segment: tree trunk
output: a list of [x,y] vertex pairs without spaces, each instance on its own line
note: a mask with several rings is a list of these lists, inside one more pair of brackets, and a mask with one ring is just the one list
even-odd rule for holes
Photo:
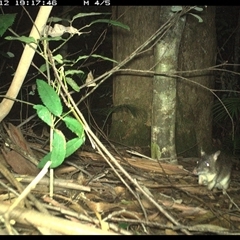
[[[192,72],[181,75],[191,81],[184,80],[180,77],[177,81],[177,102],[176,131],[175,133],[177,153],[186,156],[196,156],[199,152],[200,146],[207,152],[211,147],[212,125],[212,118],[211,114],[213,99],[213,95],[207,90],[194,83],[195,82],[201,84],[206,87],[212,88],[214,81],[213,75],[208,71],[202,71],[200,72]],[[112,117],[112,126],[110,138],[125,144],[143,146],[149,145],[151,140],[152,106],[152,96],[153,82],[150,77],[136,76],[132,74],[130,75],[119,75],[115,76],[113,86],[113,102],[115,107],[120,106],[125,106],[126,111],[115,112]],[[179,52],[179,70],[193,70],[206,68],[214,65],[216,58],[215,8],[216,7],[206,7],[199,15],[203,18],[203,23],[199,23],[197,18],[191,15],[188,15],[185,29],[184,30]],[[113,18],[122,22],[130,27],[130,33],[118,28],[114,28],[113,51],[113,58],[120,61],[128,56],[152,34],[160,27],[160,6],[148,7],[130,7],[122,6],[113,8]],[[140,55],[124,67],[127,69],[151,70],[154,65],[153,51],[149,50]],[[165,125],[166,128],[162,127],[162,133],[165,134],[165,139],[170,138],[171,145],[174,141],[174,129],[169,130]],[[154,125],[156,126],[160,120],[156,118]],[[154,152],[155,157],[159,158],[159,153]],[[170,115],[172,122],[175,116]],[[158,149],[162,153],[164,149]],[[154,111],[157,109],[157,103]],[[175,126],[172,123],[168,125]]]
[[[156,159],[165,158],[170,158],[170,162],[177,162],[175,143],[175,131],[176,109],[176,77],[161,76],[155,75],[153,82],[153,101],[152,122],[151,157]],[[163,38],[155,45],[155,61],[156,65],[155,70],[156,73],[166,73],[176,71],[178,67],[178,57],[179,47],[185,23],[186,16],[179,17],[180,13],[177,13],[171,21],[173,22],[173,26],[169,28]],[[161,6],[161,17],[160,26],[164,25],[174,14],[171,10],[171,6]]]
[[[210,91],[195,84],[195,82],[211,89],[214,85],[214,77],[212,72],[206,71],[185,73],[183,76],[192,81],[192,82],[180,79],[177,82],[177,110],[176,133],[176,144],[178,153],[185,157],[198,155],[201,147],[206,151],[211,150],[212,132],[212,112],[213,96]],[[188,15],[180,48],[179,63],[179,70],[183,71],[187,71],[206,68],[215,65],[216,61],[216,41],[215,18],[215,7],[207,7],[199,14],[203,20],[203,23],[199,23],[195,17]]]
[[[113,88],[113,102],[114,106],[125,106],[126,111],[117,111],[113,114],[110,138],[125,144],[133,146],[145,146],[149,145],[151,138],[151,127],[152,85],[152,81],[151,77],[141,76],[133,75],[117,75],[114,77]],[[113,7],[113,18],[129,26],[131,31],[127,32],[119,28],[114,28],[113,33],[113,58],[118,61],[125,59],[128,56],[138,47],[143,43],[159,28],[160,12],[160,6],[122,6],[118,7]],[[124,67],[128,69],[149,70],[154,66],[153,49],[151,48],[150,50],[146,51]]]

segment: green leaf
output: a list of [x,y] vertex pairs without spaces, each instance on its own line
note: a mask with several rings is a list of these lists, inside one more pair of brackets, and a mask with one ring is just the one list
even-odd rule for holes
[[55,22],[53,23],[65,21],[69,21],[70,20],[66,19],[55,17],[50,17],[47,22],[50,23]]
[[16,15],[17,14],[1,14],[0,17],[0,37],[4,36],[3,35],[10,26],[12,26],[13,22],[14,22]]
[[11,52],[6,52],[0,51],[0,55],[6,58],[12,58],[16,56]]
[[58,54],[55,56],[53,56],[53,58],[57,63],[62,64],[63,63],[63,59],[62,55]]
[[77,84],[72,78],[66,77],[66,79],[65,77],[66,81],[73,89],[74,90],[77,92],[81,91],[80,90],[80,88]]
[[61,131],[57,129],[54,129],[53,136],[52,146],[51,159],[52,164],[51,162],[50,168],[55,168],[61,165],[65,158],[66,152],[66,141],[65,137]]
[[[70,140],[66,143],[66,147],[65,156],[63,160],[61,161],[54,161],[54,157],[55,158],[60,156],[54,155],[56,156],[52,156],[52,152],[50,152],[41,159],[37,167],[39,168],[43,168],[48,161],[53,161],[53,162],[50,166],[50,168],[54,168],[60,165],[64,160],[64,159],[68,157],[72,154],[78,149],[79,149],[84,142],[85,140],[85,136],[82,137],[84,138],[75,138]],[[56,141],[57,146],[58,145],[61,146],[60,143],[61,145],[60,141]],[[63,151],[60,155],[61,159],[62,157]],[[59,151],[59,149],[56,149],[56,151]],[[64,142],[61,143],[64,145]],[[62,138],[61,136],[60,139]],[[56,140],[56,138],[54,139]]]
[[183,7],[182,9],[182,6],[172,6],[171,9],[172,12],[177,12],[182,11]]
[[119,228],[122,229],[128,230],[129,229],[129,225],[131,224],[124,222],[119,222],[118,225]]
[[104,23],[111,24],[113,26],[120,27],[129,31],[130,31],[130,27],[118,21],[113,20],[109,19],[100,19],[96,20],[92,22],[91,21],[91,25],[97,23]]
[[67,116],[63,118],[63,120],[68,128],[80,138],[82,138],[84,133],[84,129],[83,128],[82,123],[81,123],[77,120],[76,119],[69,116]]
[[194,7],[194,10],[199,11],[199,12],[204,10],[203,9],[202,7]]
[[98,58],[102,58],[102,59],[110,61],[115,63],[119,63],[118,62],[114,60],[100,55],[94,54],[92,55],[86,55],[78,57],[78,58],[75,63],[75,65],[78,61],[86,59],[90,57]]
[[116,63],[117,63],[117,61],[103,56],[95,54],[92,54],[91,57],[98,58],[102,58],[104,60],[110,61]]
[[202,23],[203,21],[203,19],[199,16],[195,14],[191,13],[188,13],[191,15],[197,18],[199,23]]
[[68,70],[66,71],[65,72],[65,76],[70,75],[71,75],[78,74],[76,75],[80,74],[84,74],[85,73],[81,70]]
[[48,108],[50,112],[56,116],[60,116],[62,113],[63,109],[60,98],[59,97],[53,88],[46,83],[45,81],[38,79],[36,80],[38,92],[41,99],[44,105]]
[[45,63],[41,65],[39,69],[40,69],[41,72],[45,72],[47,69],[46,64]]
[[79,56],[75,62],[75,65],[78,61],[83,60],[89,58],[89,55],[82,55],[84,56]]
[[51,152],[50,152],[42,158],[37,166],[39,168],[43,168],[48,161],[51,161]]
[[81,137],[83,138],[75,138],[68,141],[66,145],[66,153],[65,158],[69,157],[72,154],[78,149],[80,148],[85,141],[85,136]]
[[49,126],[52,127],[53,125],[53,120],[51,116],[52,116],[51,112],[46,107],[42,105],[34,105],[33,108],[37,110],[37,114],[39,118]]
[[[66,79],[66,81],[73,89],[74,90],[77,92],[81,91],[80,90],[80,87],[78,85],[72,78],[68,77],[64,78]],[[77,74],[75,75],[81,75],[79,74],[83,75],[84,73],[83,71],[79,70],[68,70],[64,72],[65,77],[66,76],[71,75]]]
[[109,13],[97,13],[93,12],[91,13],[78,13],[77,15],[73,16],[72,21],[72,23],[75,19],[88,16],[91,16],[105,14],[111,14]]
[[25,36],[17,37],[8,36],[4,38],[7,40],[17,40],[28,44],[32,43],[36,43],[35,39],[32,37],[27,37]]
[[10,58],[12,58],[16,56],[11,52],[6,52],[7,56]]

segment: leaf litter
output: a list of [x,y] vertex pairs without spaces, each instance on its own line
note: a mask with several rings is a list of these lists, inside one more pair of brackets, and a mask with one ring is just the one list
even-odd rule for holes
[[[21,131],[12,125],[8,125],[7,134],[1,129],[3,139],[11,145],[2,147],[2,153],[0,157],[0,216],[1,220],[0,229],[0,234],[34,235],[57,234],[61,235],[70,234],[115,234],[128,235],[132,234],[145,235],[164,235],[229,234],[236,235],[240,233],[238,225],[240,220],[239,207],[240,201],[238,197],[239,191],[238,182],[237,163],[233,169],[230,187],[228,191],[228,196],[223,195],[221,191],[208,191],[205,186],[199,186],[197,177],[192,172],[196,164],[197,158],[179,158],[177,165],[151,159],[142,153],[146,149],[136,148],[116,147],[117,153],[109,147],[109,150],[115,158],[128,173],[141,189],[132,185],[119,169],[117,171],[122,179],[117,176],[113,170],[101,155],[90,147],[84,146],[65,161],[63,165],[55,169],[54,186],[54,198],[49,198],[49,177],[46,173],[37,184],[32,187],[28,195],[15,208],[11,207],[19,198],[28,185],[32,183],[39,171],[34,165],[34,160],[40,159],[48,149],[38,142],[30,141],[31,131],[21,133]],[[28,136],[28,142],[23,136]],[[156,207],[156,202],[160,207]]]

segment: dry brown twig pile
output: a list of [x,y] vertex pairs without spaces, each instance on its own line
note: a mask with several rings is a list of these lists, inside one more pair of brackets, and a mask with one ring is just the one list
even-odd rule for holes
[[[197,178],[192,173],[196,159],[179,159],[180,165],[173,165],[166,163],[160,163],[127,148],[117,148],[118,154],[114,153],[113,148],[109,150],[116,160],[132,179],[127,178],[118,167],[114,167],[120,177],[119,178],[100,153],[84,147],[55,171],[54,194],[53,200],[48,195],[49,178],[45,172],[37,182],[33,184],[39,171],[34,165],[34,160],[39,160],[45,150],[38,144],[26,141],[19,129],[10,124],[2,130],[2,135],[10,147],[2,146],[2,153],[0,161],[0,170],[2,174],[0,181],[0,196],[1,234],[127,234],[203,234],[207,233],[226,234],[238,234],[239,211],[237,195],[238,191],[235,171],[233,171],[231,186],[228,192],[232,201],[220,191],[212,193],[205,188],[197,185]],[[125,179],[124,185],[121,179]]]

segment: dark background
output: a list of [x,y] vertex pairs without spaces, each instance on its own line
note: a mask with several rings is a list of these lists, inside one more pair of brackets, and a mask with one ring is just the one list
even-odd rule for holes
[[[225,62],[232,64],[239,64],[239,49],[238,34],[240,26],[240,6],[218,6],[216,9],[216,27],[218,48],[216,64],[221,64]],[[68,58],[76,58],[78,56],[91,54],[94,48],[94,53],[111,58],[112,58],[112,28],[106,24],[94,24],[89,28],[85,28],[84,32],[90,32],[80,36],[76,35],[69,41],[67,50]],[[112,80],[111,78],[106,81],[91,95],[83,102],[79,106],[90,125],[95,126],[94,119],[97,125],[101,128],[107,117],[107,111],[112,105]],[[12,80],[23,50],[23,45],[17,41],[6,41],[3,37],[12,35],[8,30],[0,40],[1,61],[0,70],[0,94],[5,94]],[[230,99],[234,98],[237,102],[234,106],[234,122],[236,130],[234,144],[231,139],[231,125],[229,120],[226,116],[220,119],[214,117],[213,137],[219,141],[232,151],[236,151],[240,150],[239,126],[240,120],[240,108],[239,93],[219,92],[218,94],[221,99]],[[11,28],[18,34],[28,36],[32,26],[31,21],[22,7],[15,7],[4,7],[1,9],[2,13],[17,13],[15,21]],[[66,13],[64,6],[53,7],[51,16],[60,17],[73,16],[81,12],[96,12],[111,13],[111,7],[75,6],[70,7]],[[215,89],[226,90],[232,90],[239,91],[240,86],[239,81],[239,76],[231,73],[226,73],[216,72],[215,85]],[[18,98],[27,101],[34,103],[41,103],[38,95],[30,95],[32,84],[34,84],[38,76],[35,68],[31,67],[25,80]],[[112,64],[109,62],[101,60],[90,59],[86,61],[80,62],[77,68],[82,70],[87,73],[91,70],[96,78],[97,77],[111,68]],[[36,112],[31,107],[20,103],[15,103],[13,109],[7,117],[5,121],[11,121],[16,125]],[[80,28],[99,18],[111,18],[110,14],[81,18],[74,21],[74,27]],[[34,21],[40,7],[25,7]],[[77,101],[87,93],[88,89],[83,89],[79,92],[73,94],[73,98]],[[43,65],[43,61],[40,56],[35,55],[33,62],[38,66]],[[236,66],[225,66],[223,70],[235,71],[239,72],[239,68]],[[104,131],[109,132],[112,118],[108,118]],[[3,55],[8,51],[14,54],[14,58],[7,58]],[[58,42],[50,42],[50,48],[53,48],[59,44]],[[81,85],[85,79],[74,79]]]

